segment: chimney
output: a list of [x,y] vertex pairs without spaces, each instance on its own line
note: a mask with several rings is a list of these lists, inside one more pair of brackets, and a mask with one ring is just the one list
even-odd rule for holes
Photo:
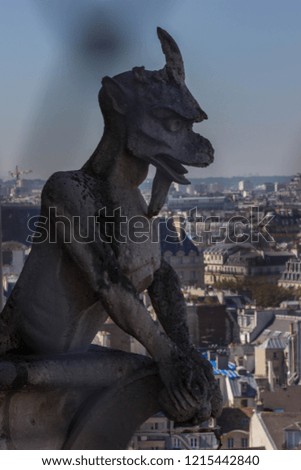
[[216,365],[217,369],[227,369],[228,367],[228,355],[226,351],[224,353],[224,351],[222,352],[217,352],[216,361]]
[[274,377],[275,377],[273,368],[273,364],[271,360],[269,360],[267,361],[268,371],[268,382],[270,387],[270,391],[274,392]]
[[186,230],[185,232],[186,226],[186,221],[184,217],[182,216],[174,216],[173,218],[173,222],[174,228],[177,234],[177,236],[180,242],[182,242],[185,240],[186,236]]
[[211,360],[215,360],[216,358],[216,352],[212,350],[209,350],[208,353],[208,359]]

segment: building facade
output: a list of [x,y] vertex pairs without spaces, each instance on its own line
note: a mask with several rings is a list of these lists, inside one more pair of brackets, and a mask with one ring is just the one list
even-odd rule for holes
[[254,277],[259,276],[269,282],[276,282],[285,268],[285,263],[294,255],[288,252],[282,252],[262,250],[257,249],[249,243],[234,243],[230,244],[217,244],[204,250],[204,281],[205,285],[213,285],[218,282],[238,280],[242,280],[248,277]]
[[299,289],[301,289],[301,258],[293,258],[289,260],[288,260],[285,266],[285,269],[281,276],[280,280],[278,282],[279,287]]

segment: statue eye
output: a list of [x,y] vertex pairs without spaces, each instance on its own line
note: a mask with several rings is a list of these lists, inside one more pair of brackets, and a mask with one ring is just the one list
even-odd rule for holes
[[184,125],[184,121],[178,118],[171,118],[165,120],[165,126],[167,130],[172,132],[176,132],[182,129],[183,125]]

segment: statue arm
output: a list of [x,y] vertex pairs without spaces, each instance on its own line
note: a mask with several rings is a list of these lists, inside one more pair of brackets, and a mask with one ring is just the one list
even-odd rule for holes
[[180,349],[187,351],[191,349],[191,345],[187,323],[187,313],[185,300],[182,292],[179,278],[173,268],[162,258],[160,268],[155,272],[154,279],[148,290],[149,295],[153,306],[159,321],[167,334]]
[[[187,312],[185,300],[181,288],[180,280],[173,268],[162,258],[160,267],[155,273],[153,282],[148,290],[151,301],[159,321],[167,334],[177,346],[179,351],[183,352],[183,365],[190,374],[190,387],[195,387],[201,391],[202,399],[201,398],[202,405],[192,419],[191,424],[196,424],[211,415],[214,416],[218,415],[221,410],[222,398],[220,390],[214,377],[212,367],[209,361],[201,357],[197,350],[192,344],[190,340],[187,319]],[[180,355],[180,364],[182,359]]]

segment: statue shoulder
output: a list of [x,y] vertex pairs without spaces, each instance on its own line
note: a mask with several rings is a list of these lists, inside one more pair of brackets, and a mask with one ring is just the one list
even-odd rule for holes
[[75,170],[73,171],[63,171],[54,173],[47,181],[42,192],[42,206],[48,206],[52,204],[56,205],[61,204],[74,206],[80,206],[82,201],[93,200],[93,187],[95,184],[94,178],[88,175],[81,170]]

